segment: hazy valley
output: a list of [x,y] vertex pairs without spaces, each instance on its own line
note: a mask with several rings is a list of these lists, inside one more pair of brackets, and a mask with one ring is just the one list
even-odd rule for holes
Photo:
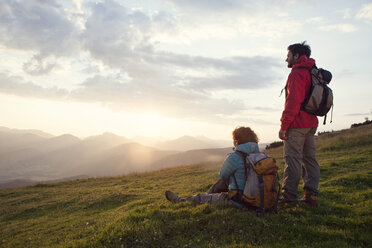
[[[184,136],[174,140],[156,142],[155,140],[143,137],[134,140],[110,133],[90,137],[82,139],[69,134],[56,136],[37,130],[19,130],[0,127],[0,187],[12,187],[32,184],[37,182],[56,181],[79,178],[121,175],[133,172],[151,171],[163,168],[222,160],[232,149],[230,141],[214,140],[203,137]],[[148,141],[152,146],[141,144],[137,141]]]

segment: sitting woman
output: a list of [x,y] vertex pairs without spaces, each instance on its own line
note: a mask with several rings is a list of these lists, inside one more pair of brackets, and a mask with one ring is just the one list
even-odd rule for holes
[[234,200],[234,197],[230,198],[229,192],[237,192],[238,189],[244,189],[246,177],[244,162],[241,156],[236,151],[240,151],[247,154],[259,152],[258,141],[257,135],[248,127],[237,127],[232,133],[235,152],[228,155],[221,167],[219,175],[221,179],[209,189],[207,193],[199,193],[199,194],[183,198],[170,191],[166,191],[165,195],[168,200],[174,203],[184,201],[192,202],[200,204],[208,203],[211,204],[233,204],[242,208],[243,205]]

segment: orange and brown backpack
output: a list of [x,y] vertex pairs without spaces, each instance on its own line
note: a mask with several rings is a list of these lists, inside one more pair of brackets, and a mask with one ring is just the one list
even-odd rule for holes
[[240,151],[235,152],[242,157],[244,161],[246,177],[246,181],[244,189],[239,189],[238,185],[234,176],[233,177],[237,186],[238,190],[233,190],[229,192],[230,198],[235,201],[240,203],[249,208],[256,209],[257,213],[265,213],[265,211],[273,211],[277,214],[277,207],[280,191],[280,187],[278,169],[275,159],[261,152],[247,154]]

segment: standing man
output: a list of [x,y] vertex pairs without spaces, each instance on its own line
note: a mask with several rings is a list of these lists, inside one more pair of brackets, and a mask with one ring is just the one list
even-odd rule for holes
[[301,105],[304,101],[307,95],[309,95],[311,86],[311,77],[309,71],[315,64],[315,60],[310,58],[311,52],[310,46],[304,43],[291,44],[288,48],[288,52],[286,61],[288,68],[292,68],[287,80],[285,88],[285,105],[281,120],[281,128],[279,132],[279,138],[284,141],[284,150],[285,166],[284,170],[282,198],[279,200],[279,204],[284,204],[297,201],[297,191],[299,182],[302,174],[304,192],[304,196],[300,201],[309,204],[314,205],[318,204],[317,198],[320,173],[320,169],[316,157],[316,153],[314,136],[318,125],[318,120],[316,116],[306,112],[301,109]]

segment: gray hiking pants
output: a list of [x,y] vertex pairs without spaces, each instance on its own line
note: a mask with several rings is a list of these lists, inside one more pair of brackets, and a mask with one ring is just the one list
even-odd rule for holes
[[297,201],[298,186],[302,173],[303,186],[304,190],[313,195],[318,195],[318,188],[320,173],[319,165],[316,159],[316,152],[314,135],[317,128],[313,128],[292,128],[287,130],[287,140],[284,141],[284,153],[285,163],[283,181],[283,189],[282,194],[284,198],[293,201]]
[[180,201],[187,201],[199,204],[203,204],[207,203],[212,205],[219,204],[232,204],[230,200],[227,192],[224,192],[220,193],[214,193],[210,194],[206,193],[202,193],[192,196],[185,198],[180,198]]

